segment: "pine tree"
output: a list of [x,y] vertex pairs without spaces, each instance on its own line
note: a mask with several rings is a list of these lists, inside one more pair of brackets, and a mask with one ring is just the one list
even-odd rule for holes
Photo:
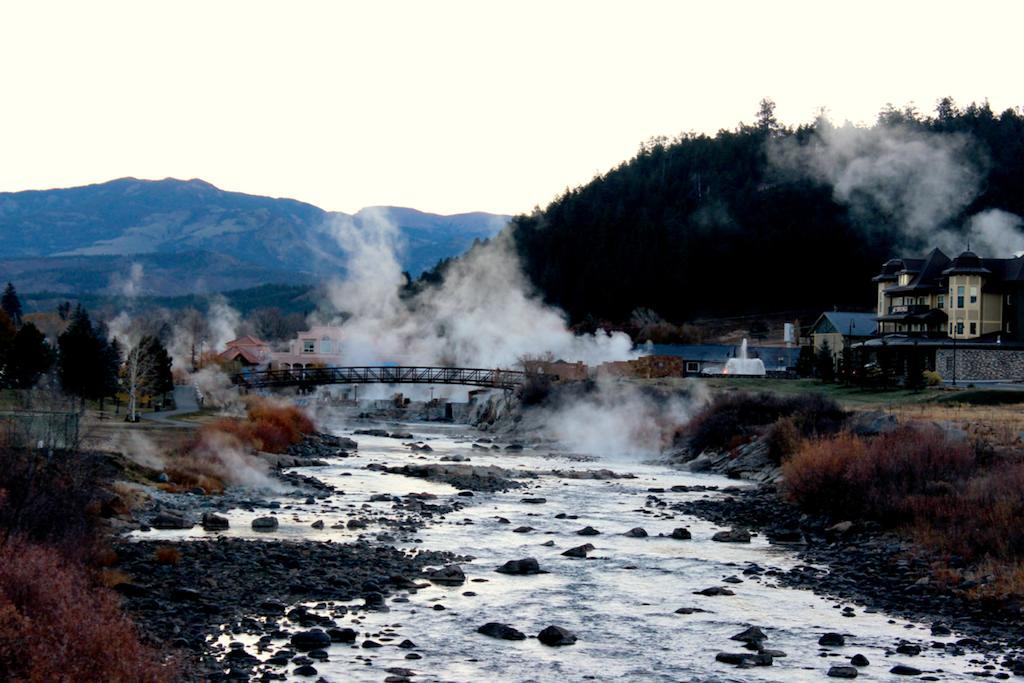
[[13,284],[8,282],[0,299],[0,307],[9,317],[16,327],[20,327],[22,322],[22,306]]
[[83,399],[100,400],[102,410],[102,400],[116,391],[118,384],[118,372],[121,361],[121,349],[116,340],[108,340],[104,326],[93,324],[84,308],[77,306],[73,314],[69,326],[58,338],[58,376],[65,391]]
[[831,382],[835,377],[835,364],[831,348],[828,342],[824,341],[817,352],[815,361],[816,373],[819,379],[826,382]]
[[42,375],[49,371],[53,361],[51,351],[45,340],[45,337],[33,323],[27,322],[18,331],[14,338],[8,362],[8,385],[17,389],[28,389],[34,386]]
[[10,356],[16,334],[16,330],[14,325],[6,312],[0,309],[0,388],[7,387],[9,382],[10,366]]

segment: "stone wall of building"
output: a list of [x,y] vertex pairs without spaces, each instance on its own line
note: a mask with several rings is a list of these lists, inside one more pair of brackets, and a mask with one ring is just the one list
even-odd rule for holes
[[962,348],[945,348],[936,350],[936,371],[946,380],[954,380],[961,382],[996,380],[1024,380],[1024,350],[1013,350]]

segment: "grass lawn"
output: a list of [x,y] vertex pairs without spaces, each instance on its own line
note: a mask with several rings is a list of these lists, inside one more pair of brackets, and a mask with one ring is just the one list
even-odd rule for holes
[[824,383],[811,379],[786,380],[747,378],[720,378],[713,377],[696,379],[713,391],[769,392],[784,395],[815,393],[831,397],[846,407],[852,409],[862,408],[877,409],[893,406],[931,402],[944,393],[941,389],[928,389],[916,391],[901,389],[884,390],[859,388],[829,383]]
[[814,393],[833,398],[847,409],[879,409],[892,410],[914,406],[1008,406],[1024,404],[1024,386],[1018,391],[1005,388],[951,388],[947,386],[919,390],[895,389],[888,390],[868,389],[821,382],[811,379],[783,380],[779,379],[702,377],[698,378],[667,378],[651,380],[640,380],[640,382],[659,386],[684,388],[696,382],[714,392],[766,392],[782,395],[792,395]]

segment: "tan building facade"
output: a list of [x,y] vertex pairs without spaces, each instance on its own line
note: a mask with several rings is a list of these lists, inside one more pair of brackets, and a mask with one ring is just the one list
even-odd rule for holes
[[880,274],[873,279],[877,284],[878,334],[905,334],[913,336],[942,337],[966,341],[999,335],[1012,336],[1016,334],[1008,311],[1024,283],[1024,261],[1019,257],[1008,259],[983,259],[967,250],[952,260],[936,248],[923,259],[893,259],[885,263]]

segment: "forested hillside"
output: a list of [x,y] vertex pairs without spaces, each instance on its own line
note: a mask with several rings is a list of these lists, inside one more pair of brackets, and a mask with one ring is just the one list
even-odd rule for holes
[[516,217],[511,225],[527,275],[550,302],[566,310],[575,323],[586,319],[625,320],[635,308],[650,308],[669,320],[682,321],[696,317],[839,306],[870,307],[874,299],[871,278],[884,260],[897,253],[917,253],[937,243],[950,250],[970,238],[965,229],[972,217],[987,209],[999,209],[1000,231],[1013,233],[1014,214],[1024,214],[1024,118],[1018,110],[994,114],[985,103],[961,109],[945,98],[932,116],[886,107],[873,127],[834,126],[825,119],[791,129],[775,120],[773,103],[764,100],[755,123],[711,136],[690,134],[647,142],[635,157],[584,186],[565,192],[542,211]]

